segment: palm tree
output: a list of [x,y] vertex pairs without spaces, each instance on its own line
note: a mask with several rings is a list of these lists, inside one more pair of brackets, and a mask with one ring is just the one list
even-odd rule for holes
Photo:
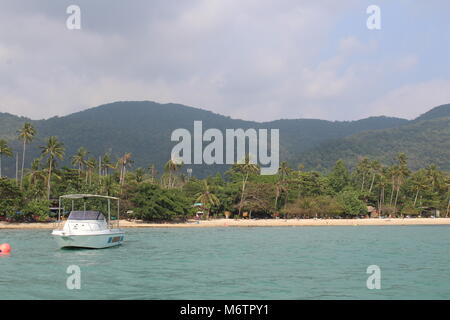
[[92,183],[92,179],[93,171],[96,167],[97,166],[97,162],[95,158],[91,158],[86,162],[87,172],[86,178],[89,177],[89,185],[93,184]]
[[370,169],[370,161],[368,158],[364,157],[361,159],[360,159],[357,165],[356,170],[357,175],[358,175],[362,176],[361,191],[365,190],[364,189],[365,184],[366,180],[366,177]]
[[286,178],[290,175],[291,171],[291,170],[288,165],[286,161],[283,161],[280,166],[278,172],[279,178],[281,181],[285,181]]
[[279,197],[280,197],[283,192],[286,194],[285,202],[285,206],[286,206],[288,198],[288,189],[286,181],[287,177],[291,174],[291,170],[288,165],[285,161],[281,163],[281,164],[278,171],[278,181],[276,185],[275,192],[276,190],[275,205],[275,210],[277,210],[277,206]]
[[379,212],[382,213],[385,200],[385,189],[389,182],[390,169],[385,167],[381,167],[379,177],[379,187],[380,191],[379,200]]
[[392,204],[394,197],[394,192],[396,188],[396,174],[398,170],[398,168],[395,164],[394,166],[389,167],[387,171],[387,175],[391,181],[391,193],[389,202],[389,206],[392,206]]
[[23,145],[22,164],[21,169],[20,184],[20,188],[22,188],[23,179],[24,171],[25,157],[26,149],[26,145],[31,142],[36,134],[36,131],[32,124],[27,122],[24,125],[18,132],[18,136],[19,140],[23,141]]
[[127,166],[130,166],[133,162],[131,159],[131,153],[125,153],[118,161],[118,167],[120,167],[120,185],[123,186],[125,181],[126,174],[126,170]]
[[168,172],[169,175],[168,188],[171,188],[175,186],[175,179],[174,175],[179,169],[182,165],[182,162],[181,165],[178,161],[171,159],[165,164],[164,169],[164,171]]
[[415,207],[417,203],[418,196],[420,191],[426,189],[428,186],[428,182],[426,174],[423,169],[418,171],[411,177],[411,182],[413,186],[413,190],[415,190],[414,204],[413,206]]
[[89,152],[83,147],[80,147],[77,152],[72,158],[72,165],[77,166],[78,166],[79,174],[80,178],[83,168],[83,166],[86,165],[86,161],[85,157],[87,156]]
[[302,190],[303,178],[303,174],[302,170],[304,170],[305,166],[303,164],[299,164],[298,167],[298,171],[296,173],[298,180],[298,192],[297,199],[300,199],[301,194]]
[[278,200],[283,192],[286,192],[287,194],[287,190],[286,186],[283,181],[278,181],[275,186],[275,202],[274,206],[275,210],[277,210],[278,204]]
[[210,211],[211,207],[219,205],[220,202],[216,195],[210,192],[210,189],[208,184],[206,180],[204,180],[203,189],[203,190],[196,195],[196,202],[199,202],[203,204],[203,206],[207,208],[207,216],[209,219]]
[[[30,188],[29,193],[31,190],[31,194],[37,199],[37,198],[41,198],[45,196],[45,190],[40,186],[45,185],[46,181],[47,175],[46,171],[40,169],[40,165],[41,159],[37,158],[32,161],[32,162],[30,170],[28,175],[26,175],[25,179],[28,179],[28,183],[30,187],[34,187],[35,188]],[[42,184],[38,186],[37,185],[39,181]]]
[[376,176],[380,174],[381,165],[380,165],[379,161],[375,160],[371,162],[370,163],[370,169],[372,173],[372,178],[371,183],[369,189],[369,193],[373,192],[372,191]]
[[47,183],[47,196],[50,200],[51,185],[51,181],[52,171],[56,163],[56,159],[62,160],[64,157],[65,149],[62,143],[58,141],[57,137],[51,136],[47,141],[46,146],[41,147],[42,151],[41,152],[43,157],[47,157],[48,170]]
[[426,173],[428,178],[431,183],[432,187],[432,190],[435,191],[435,188],[441,183],[442,179],[443,179],[442,174],[438,169],[436,165],[432,164],[426,168]]
[[114,169],[115,167],[111,162],[111,158],[109,153],[106,153],[102,158],[101,168],[102,174],[106,175],[107,177],[109,174],[109,169]]
[[245,193],[245,189],[249,176],[249,175],[258,173],[260,169],[257,165],[250,162],[250,158],[248,154],[247,154],[242,162],[237,164],[233,165],[233,170],[241,174],[242,178],[242,186],[239,207],[239,216],[241,213],[242,207]]
[[410,174],[410,170],[408,169],[407,162],[407,158],[405,154],[400,152],[397,156],[398,163],[399,163],[396,167],[395,176],[396,174],[396,185],[397,183],[396,190],[396,195],[394,205],[394,213],[396,212],[396,208],[398,199],[399,192],[402,184],[403,184],[405,178]]
[[10,157],[14,156],[13,155],[11,148],[10,148],[5,140],[1,139],[0,142],[0,178],[2,178],[2,156]]
[[157,175],[157,171],[155,165],[153,164],[151,164],[148,168],[151,178],[151,181],[153,184]]
[[27,177],[29,180],[29,184],[34,186],[35,184],[36,186],[37,181],[41,180],[45,182],[46,178],[46,176],[43,170],[40,170],[40,163],[41,159],[39,158],[37,158],[32,161],[32,162],[30,171]]
[[285,196],[284,208],[288,207],[287,206],[288,201],[289,197],[289,182],[287,179],[290,175],[292,171],[287,165],[287,162],[286,164],[286,168],[281,168],[282,171],[284,188]]

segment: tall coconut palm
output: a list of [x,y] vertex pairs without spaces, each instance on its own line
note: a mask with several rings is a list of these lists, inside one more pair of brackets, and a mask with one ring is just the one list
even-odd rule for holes
[[397,169],[395,173],[396,177],[396,193],[394,205],[394,213],[396,212],[396,208],[400,189],[403,183],[405,178],[410,174],[410,170],[408,168],[406,155],[403,153],[399,153],[397,156],[398,165],[396,166],[396,170]]
[[39,180],[43,181],[44,183],[46,180],[46,175],[44,171],[40,169],[40,164],[41,158],[37,158],[32,161],[32,162],[30,170],[28,175],[27,176],[30,185],[35,186]]
[[157,171],[155,165],[153,164],[151,164],[148,168],[151,178],[151,181],[153,184],[157,175]]
[[426,173],[429,180],[431,184],[433,192],[439,186],[443,179],[443,176],[441,172],[440,172],[435,164],[430,164],[426,169]]
[[375,160],[370,162],[370,168],[372,175],[371,183],[369,189],[369,193],[371,193],[373,188],[376,176],[380,174],[381,166],[379,162],[380,161]]
[[25,180],[28,180],[28,185],[30,186],[29,191],[34,198],[37,199],[44,197],[46,192],[42,185],[46,186],[47,174],[46,170],[41,169],[40,166],[41,158],[37,158],[32,161],[31,166],[29,173],[25,176]]
[[109,174],[109,169],[113,169],[116,167],[112,164],[111,159],[111,157],[109,153],[107,153],[103,155],[101,162],[101,171],[103,175],[108,176]]
[[388,168],[386,174],[387,172],[387,176],[390,180],[391,187],[391,191],[389,203],[389,206],[392,206],[393,201],[394,197],[394,192],[396,188],[396,182],[397,176],[396,175],[398,170],[398,166],[394,165]]
[[275,186],[275,202],[274,206],[275,210],[278,210],[278,200],[282,194],[283,193],[287,193],[287,188],[284,182],[282,181],[278,181]]
[[275,192],[276,190],[275,205],[275,210],[277,210],[277,206],[278,200],[282,193],[285,193],[285,206],[286,206],[288,199],[288,186],[286,180],[291,173],[292,170],[288,166],[287,162],[283,161],[280,166],[278,172],[278,181],[276,185]]
[[278,172],[279,178],[281,181],[285,181],[286,179],[290,174],[292,170],[289,167],[287,162],[285,161],[283,161],[280,166]]
[[298,165],[298,169],[296,173],[298,182],[298,192],[297,199],[301,199],[300,198],[302,191],[303,175],[303,171],[305,167],[302,163]]
[[64,157],[65,149],[63,144],[54,136],[50,136],[52,137],[48,138],[45,146],[41,146],[41,152],[43,157],[47,157],[48,170],[47,183],[47,198],[50,199],[51,187],[51,181],[52,171],[54,168],[56,163],[56,159],[62,160]]
[[27,122],[23,126],[18,132],[18,137],[20,141],[23,141],[22,166],[21,164],[20,186],[22,188],[24,172],[25,157],[26,149],[26,145],[31,142],[36,134],[36,131],[32,124]]
[[8,157],[12,157],[13,155],[11,148],[10,148],[5,140],[1,139],[0,142],[0,179],[2,176],[2,157],[4,156]]
[[118,161],[118,166],[120,169],[120,185],[123,186],[125,181],[126,174],[126,170],[128,166],[130,166],[133,162],[131,159],[132,156],[131,153],[125,153]]
[[168,173],[169,175],[168,188],[173,188],[175,185],[175,181],[176,181],[175,177],[175,173],[179,170],[182,165],[180,162],[173,159],[169,159],[171,160],[167,161],[164,167],[164,171]]
[[203,204],[203,206],[207,208],[207,217],[209,218],[211,207],[219,205],[220,202],[216,195],[215,195],[211,192],[208,184],[206,180],[204,180],[203,189],[203,190],[196,195],[196,202],[199,202]]
[[428,187],[428,180],[426,174],[426,173],[423,169],[414,173],[414,174],[411,178],[411,183],[415,192],[414,203],[414,207],[416,206],[418,198],[420,192]]
[[243,160],[243,161],[234,165],[233,166],[232,170],[238,173],[242,176],[242,184],[240,200],[239,207],[239,216],[241,213],[242,207],[245,194],[245,190],[248,179],[251,174],[255,174],[259,172],[260,170],[258,166],[257,165],[250,162],[250,158],[248,154],[247,154]]
[[380,193],[379,198],[379,210],[381,214],[383,212],[383,208],[385,201],[385,189],[389,182],[390,168],[382,167],[381,167],[379,175],[379,183],[378,181]]
[[364,157],[359,160],[359,161],[356,168],[356,173],[357,175],[362,177],[361,180],[361,192],[362,190],[363,192],[366,181],[366,178],[370,170],[370,161],[368,158]]
[[86,175],[89,179],[89,185],[93,184],[92,183],[92,180],[93,172],[97,165],[97,162],[95,158],[90,158],[90,159],[86,161],[87,173],[87,175]]
[[77,166],[78,166],[79,174],[80,178],[82,173],[83,169],[83,165],[84,167],[86,164],[86,156],[87,156],[89,152],[83,147],[80,147],[77,152],[72,158],[72,165]]

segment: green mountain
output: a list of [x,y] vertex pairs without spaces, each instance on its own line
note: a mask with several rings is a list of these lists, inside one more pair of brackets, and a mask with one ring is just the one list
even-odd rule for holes
[[[446,138],[445,120],[439,117],[444,114],[450,115],[450,111],[448,107],[424,114],[425,119],[410,121],[404,119],[384,117],[373,117],[356,121],[329,121],[313,119],[285,119],[261,123],[234,119],[201,109],[175,104],[160,104],[148,101],[133,102],[129,101],[106,104],[62,117],[55,117],[45,120],[32,120],[7,114],[0,113],[0,137],[9,141],[15,150],[20,152],[21,146],[16,137],[16,132],[25,121],[32,122],[39,133],[30,146],[26,161],[28,165],[34,157],[39,156],[39,148],[48,136],[56,135],[66,145],[66,158],[61,165],[70,165],[70,159],[79,147],[83,146],[88,149],[95,158],[107,152],[111,153],[113,157],[118,157],[127,152],[131,152],[135,168],[155,164],[160,172],[164,164],[170,157],[171,148],[177,143],[170,141],[171,132],[178,128],[186,128],[193,133],[193,121],[203,120],[203,130],[210,128],[217,128],[221,130],[241,128],[276,128],[280,130],[280,161],[290,161],[291,166],[296,167],[298,163],[305,163],[308,167],[324,169],[330,167],[338,157],[354,161],[357,156],[371,154],[383,160],[390,159],[391,154],[404,150],[420,163],[440,159],[437,163],[445,168],[450,166],[445,164],[448,158],[445,149],[436,146],[441,146],[438,142]],[[202,176],[226,170],[227,166],[194,165],[194,175]],[[10,175],[14,175],[15,159],[4,160],[6,172]],[[423,147],[427,147],[427,154],[423,155]]]
[[450,117],[450,104],[446,104],[444,105],[438,106],[423,114],[417,118],[416,117],[415,121],[430,120],[441,118],[443,118]]
[[418,169],[434,163],[444,170],[450,170],[450,103],[432,109],[415,119],[395,128],[362,132],[345,137],[324,142],[302,153],[295,160],[304,164],[308,169],[315,168],[319,170],[329,168],[339,159],[343,159],[351,166],[355,165],[358,159],[365,156],[379,161],[386,164],[391,164],[396,154],[403,151],[409,158],[409,166],[413,169]]
[[12,140],[16,138],[16,131],[22,126],[24,122],[28,120],[29,121],[27,118],[15,116],[8,113],[1,113],[0,111],[0,137],[1,139]]

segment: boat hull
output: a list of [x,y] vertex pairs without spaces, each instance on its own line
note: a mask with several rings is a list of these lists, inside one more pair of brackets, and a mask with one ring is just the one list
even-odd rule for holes
[[62,231],[56,230],[51,233],[60,248],[87,248],[98,249],[111,247],[123,244],[125,232],[118,230],[105,233],[89,234],[68,234]]

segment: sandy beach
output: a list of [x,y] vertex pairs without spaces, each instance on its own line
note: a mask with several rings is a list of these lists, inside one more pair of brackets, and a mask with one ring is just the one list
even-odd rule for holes
[[[199,224],[193,220],[183,223],[150,223],[139,221],[134,221],[120,220],[120,228],[196,228],[219,227],[279,227],[312,226],[357,226],[402,225],[450,225],[450,218],[393,218],[381,219],[375,218],[373,219],[280,219],[254,219],[250,220],[240,219],[239,220],[229,219],[201,220]],[[56,227],[56,223],[12,223],[0,222],[0,229],[52,229]]]

